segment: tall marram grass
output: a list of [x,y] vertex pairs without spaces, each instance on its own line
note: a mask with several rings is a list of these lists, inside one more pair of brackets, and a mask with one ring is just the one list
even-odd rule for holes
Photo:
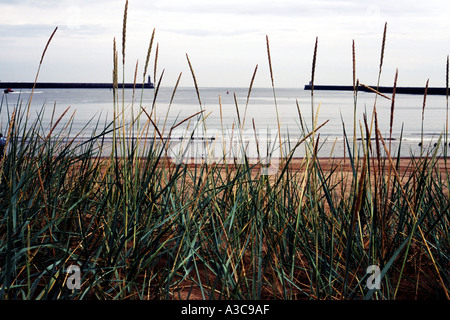
[[[159,127],[154,119],[158,87],[153,106],[120,104],[118,77],[118,55],[114,40],[113,67],[114,97],[114,118],[109,124],[98,121],[89,138],[77,139],[81,132],[72,131],[73,117],[68,116],[69,109],[54,118],[48,128],[42,122],[46,106],[33,118],[19,102],[12,107],[2,98],[2,119],[7,119],[8,146],[0,165],[0,299],[385,299],[448,299],[450,290],[449,177],[441,172],[439,150],[410,156],[405,166],[399,151],[394,155],[379,130],[375,102],[372,115],[364,114],[363,122],[357,123],[355,117],[351,136],[346,135],[346,124],[342,123],[346,149],[346,159],[333,158],[330,166],[317,157],[321,125],[314,121],[309,131],[298,109],[302,132],[295,145],[288,145],[276,175],[260,175],[259,164],[237,163],[230,157],[221,162],[192,165],[170,162],[166,157],[168,137],[175,128],[196,118],[201,122],[204,118],[203,110],[185,119]],[[69,276],[66,271],[70,265],[79,265],[81,272],[81,289],[69,290],[66,284]],[[380,289],[370,289],[366,286],[370,276],[366,271],[369,265],[379,265],[381,280]],[[293,159],[294,148],[305,147],[308,151],[302,159]],[[361,149],[352,144],[357,131],[364,142]],[[144,73],[144,81],[154,38],[153,32],[147,54]],[[194,67],[187,56],[201,107],[200,91],[195,80]],[[124,14],[123,63],[125,59],[126,13]],[[111,132],[114,136],[112,148],[104,141]],[[247,99],[251,99],[251,89],[258,65],[253,75]],[[171,103],[176,93],[181,73],[172,94]],[[392,127],[395,99],[392,95]],[[355,86],[355,113],[357,105],[357,91]],[[353,63],[355,71],[355,56],[353,43]],[[317,39],[313,70],[316,63]],[[383,56],[386,31],[383,37]],[[113,151],[105,157],[105,150]]]

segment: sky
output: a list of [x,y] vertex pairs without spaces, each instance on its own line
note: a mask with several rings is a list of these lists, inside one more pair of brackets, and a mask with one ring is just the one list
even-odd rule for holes
[[[182,72],[180,86],[194,86],[186,56],[188,54],[199,87],[249,87],[254,70],[258,66],[254,87],[271,87],[267,50],[266,35],[269,41],[275,87],[301,88],[310,81],[315,40],[317,36],[318,44],[315,84],[352,84],[352,41],[355,41],[356,63],[356,75],[361,83],[375,86],[378,76],[383,30],[387,22],[387,33],[381,85],[392,85],[398,68],[398,86],[424,86],[428,78],[431,86],[445,86],[446,59],[450,52],[450,0],[409,1],[321,0],[226,0],[129,0],[126,35],[125,82],[132,82],[138,65],[138,81],[141,81],[150,38],[155,28],[155,38],[148,72],[154,77],[155,48],[158,44],[158,54],[156,74],[158,80],[164,70],[161,86],[173,87]],[[0,0],[0,81],[33,81],[45,46],[54,29],[58,29],[47,50],[39,76],[39,81],[64,82],[110,82],[112,78],[113,58],[113,40],[116,39],[120,63],[122,59],[122,31],[125,0],[60,0]],[[122,65],[118,77],[122,80]]]

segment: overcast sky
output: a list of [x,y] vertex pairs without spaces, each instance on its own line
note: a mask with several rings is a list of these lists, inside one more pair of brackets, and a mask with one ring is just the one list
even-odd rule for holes
[[[388,24],[385,58],[381,81],[382,85],[393,85],[396,67],[399,71],[398,86],[424,86],[428,78],[431,86],[445,86],[445,62],[450,51],[450,0],[409,1],[319,0],[271,0],[129,0],[126,48],[126,81],[132,82],[137,59],[141,79],[150,37],[154,27],[156,31],[150,70],[152,75],[156,44],[159,43],[157,76],[165,69],[162,85],[173,87],[180,72],[183,72],[181,85],[192,86],[192,80],[186,58],[187,53],[194,68],[199,86],[248,87],[256,64],[258,69],[254,86],[270,87],[270,80],[266,47],[266,34],[269,38],[275,85],[279,87],[303,87],[310,79],[315,38],[319,37],[316,76],[316,84],[352,84],[352,39],[356,44],[357,76],[363,84],[376,85],[384,23]],[[119,53],[121,49],[124,0],[76,1],[32,0],[0,1],[0,81],[33,81],[42,52],[49,37],[57,25],[58,29],[47,52],[40,75],[39,81],[111,82],[113,37],[116,37]]]

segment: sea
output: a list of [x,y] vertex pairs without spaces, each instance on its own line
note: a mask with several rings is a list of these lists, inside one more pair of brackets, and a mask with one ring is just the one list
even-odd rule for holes
[[[0,129],[5,136],[12,110],[18,106],[30,106],[29,116],[32,122],[39,117],[43,131],[49,132],[61,115],[68,109],[55,129],[67,130],[67,135],[83,139],[95,136],[94,131],[99,133],[113,120],[114,114],[118,114],[119,123],[124,123],[119,135],[127,140],[145,136],[151,139],[157,138],[171,142],[171,147],[180,149],[182,143],[187,139],[205,144],[213,142],[218,146],[232,145],[238,140],[243,140],[249,145],[267,145],[266,149],[280,145],[284,155],[291,151],[299,158],[311,150],[311,141],[316,141],[318,157],[340,157],[368,147],[367,131],[371,132],[370,137],[375,138],[374,109],[376,113],[379,130],[392,155],[406,157],[424,152],[430,153],[438,148],[438,154],[443,154],[447,119],[447,98],[441,95],[427,95],[425,104],[423,95],[397,94],[394,101],[392,120],[391,115],[392,104],[391,95],[384,97],[371,92],[360,92],[355,96],[352,91],[314,91],[292,88],[252,88],[249,93],[249,88],[204,88],[178,87],[174,93],[174,88],[162,87],[157,89],[118,89],[115,98],[112,89],[37,89],[31,94],[31,90],[17,90],[8,94],[2,93],[0,114],[1,118]],[[104,135],[110,140],[113,135],[111,130]],[[376,152],[371,140],[371,152]],[[70,121],[70,131],[65,125]],[[312,127],[321,127],[313,132]],[[131,119],[140,119],[132,123]]]

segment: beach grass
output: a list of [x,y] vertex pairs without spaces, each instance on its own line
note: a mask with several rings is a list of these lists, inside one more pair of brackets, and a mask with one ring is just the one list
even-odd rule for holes
[[[394,127],[395,93],[392,97],[391,120],[377,118],[375,91],[373,109],[359,123],[355,117],[347,136],[347,124],[342,123],[346,152],[344,158],[331,157],[324,159],[317,156],[322,125],[314,117],[320,110],[311,96],[312,123],[309,129],[300,112],[301,134],[294,145],[284,145],[277,172],[270,175],[261,174],[262,156],[254,164],[245,155],[241,162],[224,153],[222,161],[191,164],[173,161],[167,154],[169,140],[162,138],[179,126],[195,119],[206,129],[201,100],[201,91],[197,85],[194,68],[187,56],[201,111],[175,123],[158,126],[155,119],[158,90],[164,71],[155,90],[155,102],[149,107],[135,102],[126,107],[118,92],[118,53],[114,39],[113,60],[113,97],[114,119],[106,125],[95,119],[96,126],[92,132],[72,132],[73,117],[68,109],[51,121],[50,127],[44,126],[42,120],[46,106],[36,115],[31,116],[20,102],[12,107],[2,99],[1,111],[7,119],[8,144],[0,165],[0,299],[240,299],[324,299],[328,300],[393,299],[450,299],[449,180],[446,160],[438,148],[415,155],[402,155],[391,150],[390,141],[378,131],[378,121],[389,121]],[[66,271],[73,265],[80,267],[80,283],[78,288],[70,288],[71,274]],[[123,72],[125,68],[127,1],[124,17],[122,52]],[[276,108],[276,92],[268,38],[266,38],[271,80]],[[155,37],[152,33],[143,74],[145,79]],[[109,154],[105,156],[106,136],[112,133],[114,138]],[[313,84],[318,46],[316,38],[311,79]],[[381,75],[386,37],[385,26],[379,70]],[[305,157],[294,158],[294,150],[305,147]],[[359,132],[364,143],[359,150],[354,143]],[[248,103],[258,66],[255,67],[247,99]],[[181,73],[172,93],[171,103],[176,94]],[[353,41],[353,71],[355,75],[355,45]],[[236,129],[241,124],[238,104]],[[157,53],[153,73],[156,82]],[[90,136],[82,140],[76,138],[83,133]],[[355,86],[355,111],[357,107],[357,91]],[[278,132],[283,124],[278,121]]]

